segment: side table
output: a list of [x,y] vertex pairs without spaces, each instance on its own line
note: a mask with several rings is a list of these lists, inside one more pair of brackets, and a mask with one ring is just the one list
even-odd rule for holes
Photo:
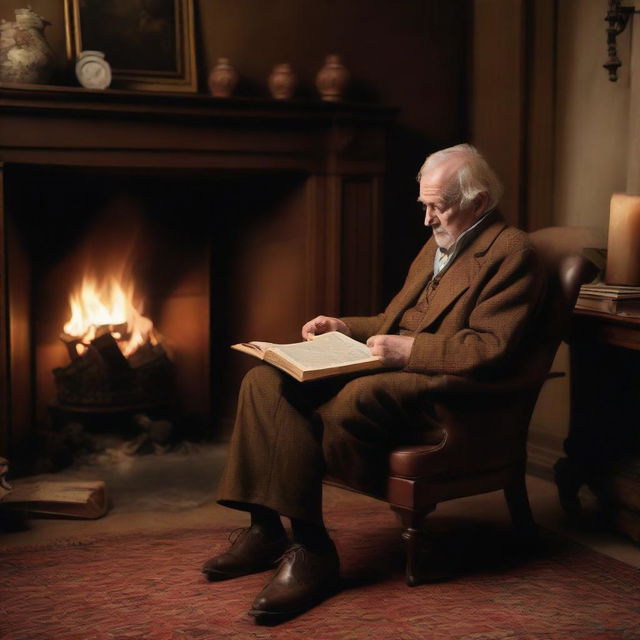
[[565,457],[558,460],[555,466],[555,478],[562,506],[570,516],[579,516],[583,511],[577,492],[585,483],[598,498],[604,515],[618,529],[640,541],[640,318],[577,309],[573,315],[571,337],[571,416],[568,436],[564,443]]

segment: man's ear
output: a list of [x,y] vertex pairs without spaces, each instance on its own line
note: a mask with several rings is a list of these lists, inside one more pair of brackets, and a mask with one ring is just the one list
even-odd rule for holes
[[489,201],[489,196],[487,192],[480,192],[474,199],[472,205],[475,217],[480,218],[487,210],[488,205]]

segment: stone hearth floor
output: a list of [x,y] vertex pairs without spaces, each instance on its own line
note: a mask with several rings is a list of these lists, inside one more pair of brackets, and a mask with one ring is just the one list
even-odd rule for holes
[[[113,504],[106,516],[97,520],[29,519],[27,530],[0,534],[0,547],[49,544],[66,539],[85,538],[100,534],[118,534],[134,531],[147,531],[177,528],[205,528],[221,521],[227,522],[230,531],[246,523],[246,515],[221,507],[212,498],[226,455],[226,446],[222,444],[197,444],[163,455],[129,456],[105,456],[88,464],[82,464],[57,473],[38,477],[44,479],[67,480],[72,479],[105,480]],[[640,546],[621,534],[599,530],[580,530],[567,520],[559,505],[555,486],[547,480],[530,475],[527,479],[530,498],[535,517],[540,525],[635,567],[640,567]],[[442,503],[433,516],[453,518],[457,515],[469,519],[500,525],[508,523],[508,513],[501,491]],[[326,492],[342,491],[333,487],[325,487]],[[361,500],[372,500],[364,495]]]

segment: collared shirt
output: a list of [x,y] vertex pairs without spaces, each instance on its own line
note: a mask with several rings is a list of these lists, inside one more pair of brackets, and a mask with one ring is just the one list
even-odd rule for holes
[[437,248],[434,258],[434,277],[443,273],[455,259],[459,254],[480,231],[480,225],[492,211],[488,211],[474,224],[460,234],[452,246],[447,249]]

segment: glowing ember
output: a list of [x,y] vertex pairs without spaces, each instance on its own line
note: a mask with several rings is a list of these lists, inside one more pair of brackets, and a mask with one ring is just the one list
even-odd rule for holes
[[80,356],[96,336],[109,332],[117,342],[124,356],[128,357],[146,342],[157,344],[152,321],[142,315],[142,309],[138,310],[134,303],[134,287],[132,282],[122,285],[114,276],[100,286],[94,277],[85,276],[79,289],[70,295],[69,302],[71,310],[71,319],[63,326],[64,333],[77,341],[76,350]]

